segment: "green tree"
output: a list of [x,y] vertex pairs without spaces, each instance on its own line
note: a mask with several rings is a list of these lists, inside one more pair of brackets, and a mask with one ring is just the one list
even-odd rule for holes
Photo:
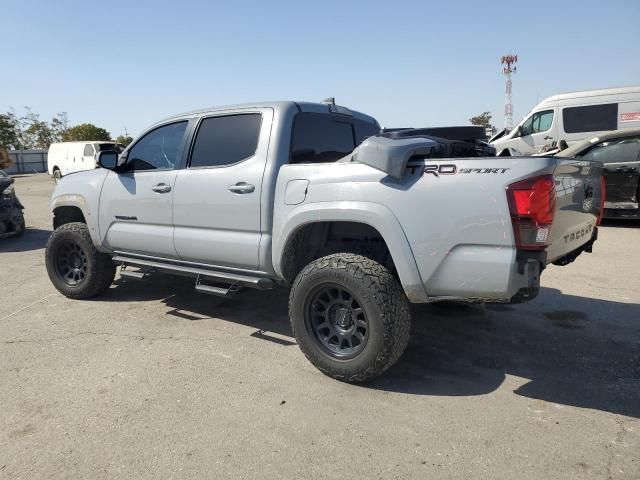
[[19,135],[20,129],[19,122],[14,112],[8,112],[5,114],[0,114],[0,147],[11,148],[15,149],[19,147]]
[[53,133],[48,123],[40,120],[39,114],[32,111],[29,107],[25,107],[26,113],[20,120],[21,122],[21,139],[22,148],[27,149],[48,149],[50,144],[53,142]]
[[469,119],[470,123],[473,125],[482,126],[488,129],[492,128],[491,121],[492,116],[490,112],[486,111],[482,113]]
[[89,123],[84,123],[67,129],[62,135],[62,141],[110,141],[111,137],[110,133],[104,129]]
[[62,140],[69,128],[69,121],[67,112],[60,112],[52,119],[51,124],[51,129],[53,136],[53,141],[57,142],[64,141]]
[[33,120],[23,132],[23,148],[28,149],[42,149],[46,150],[53,141],[53,133],[48,123],[40,120]]
[[116,140],[116,142],[125,146],[125,147],[129,145],[133,140],[133,139],[131,136],[127,135],[119,135]]

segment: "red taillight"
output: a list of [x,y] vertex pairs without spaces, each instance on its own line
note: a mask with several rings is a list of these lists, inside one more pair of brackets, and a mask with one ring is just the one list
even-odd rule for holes
[[549,231],[554,218],[556,198],[554,178],[551,174],[510,184],[507,188],[507,194],[517,249],[544,249],[548,244]]
[[599,216],[598,215],[597,225],[600,225],[602,221],[604,213],[606,197],[606,184],[604,176],[601,176],[601,178],[600,207]]

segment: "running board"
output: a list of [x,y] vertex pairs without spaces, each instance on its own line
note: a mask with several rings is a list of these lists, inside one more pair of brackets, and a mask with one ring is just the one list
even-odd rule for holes
[[[264,290],[270,289],[274,287],[274,283],[272,279],[263,277],[254,277],[247,275],[225,272],[209,270],[195,267],[179,265],[124,256],[125,255],[118,255],[113,257],[114,262],[124,267],[131,266],[154,271],[187,276],[198,277],[218,283],[225,283]],[[128,272],[131,273],[139,273],[137,272]]]
[[128,279],[139,280],[143,280],[148,276],[147,272],[137,271],[129,271],[124,269],[124,264],[120,271],[120,276],[125,278]]
[[195,289],[197,292],[221,297],[227,297],[232,295],[238,292],[242,287],[237,284],[233,284],[227,287],[218,287],[204,284],[200,282],[200,276],[196,280]]

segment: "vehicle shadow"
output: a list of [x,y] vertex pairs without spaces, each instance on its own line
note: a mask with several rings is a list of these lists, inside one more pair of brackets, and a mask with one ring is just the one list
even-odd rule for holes
[[46,230],[35,228],[27,228],[21,236],[15,237],[9,237],[4,239],[0,239],[0,253],[7,252],[22,252],[36,250],[44,248],[48,239],[51,234],[51,230]]
[[526,305],[488,305],[436,304],[416,306],[413,310],[412,336],[408,348],[398,363],[381,377],[366,385],[367,388],[422,395],[469,396],[489,393],[501,385],[507,375],[520,377],[529,381],[514,391],[517,395],[561,404],[594,409],[636,417],[640,416],[640,305],[566,295],[555,289],[543,288],[539,298]]
[[160,301],[171,309],[166,313],[177,320],[196,321],[211,319],[219,319],[248,326],[264,333],[269,332],[289,338],[294,345],[288,317],[288,289],[281,288],[265,291],[247,289],[229,297],[219,297],[198,293],[194,291],[195,278],[166,275],[158,275],[144,281],[117,279],[107,292],[93,300],[100,301]]
[[607,218],[602,219],[602,226],[606,227],[625,228],[640,228],[640,219],[625,219]]
[[[509,375],[525,379],[525,383],[514,391],[517,395],[561,404],[594,409],[640,418],[640,305],[567,295],[555,289],[543,288],[538,298],[525,305],[473,305],[450,303],[417,305],[412,308],[413,322],[409,346],[397,364],[379,378],[354,388],[368,388],[416,395],[471,396],[487,394],[497,389]],[[242,324],[256,329],[254,337],[273,341],[268,332],[290,339],[275,341],[284,345],[294,345],[287,312],[288,289],[282,288],[269,291],[245,290],[230,298],[218,298],[194,292],[192,278],[159,276],[148,282],[138,282],[118,280],[108,292],[96,300],[109,301],[143,301],[160,300],[171,309],[167,313],[179,321],[217,319]]]

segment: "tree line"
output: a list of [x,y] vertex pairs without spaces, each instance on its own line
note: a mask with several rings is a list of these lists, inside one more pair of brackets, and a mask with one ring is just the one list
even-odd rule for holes
[[[67,112],[58,113],[48,122],[40,119],[40,115],[36,113],[29,107],[24,107],[24,113],[19,115],[12,109],[4,114],[0,113],[0,147],[16,150],[21,149],[40,149],[47,150],[51,143],[73,141],[113,141],[110,132],[91,123],[85,123],[71,126]],[[114,140],[126,146],[133,140],[130,136],[120,135]]]

